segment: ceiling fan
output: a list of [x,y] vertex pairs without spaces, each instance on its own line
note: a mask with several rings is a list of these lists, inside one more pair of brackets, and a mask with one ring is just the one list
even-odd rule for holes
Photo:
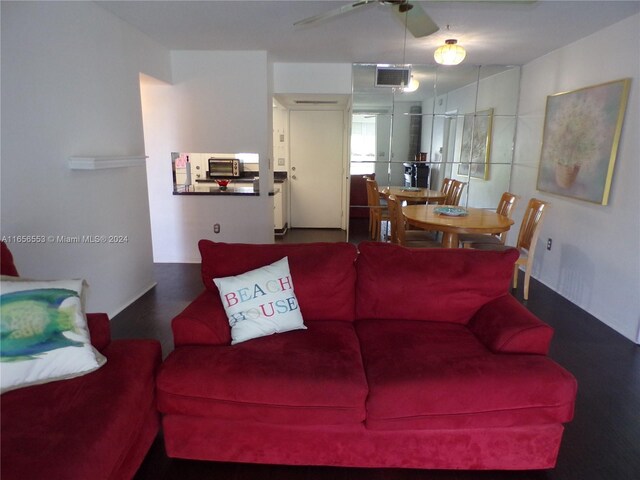
[[[406,28],[415,38],[425,37],[438,31],[439,27],[426,13],[418,3],[408,0],[361,0],[296,22],[295,21],[294,26],[307,25],[313,24],[341,15],[345,14],[364,7],[375,5],[381,5],[390,7]],[[534,3],[535,0],[481,0],[486,2],[527,3]],[[455,1],[472,1],[470,0],[452,0]]]
[[407,30],[416,38],[427,36],[436,32],[440,29],[435,23],[424,11],[420,6],[407,0],[361,0],[354,3],[345,5],[341,7],[295,22],[295,26],[314,24],[327,19],[344,14],[365,7],[373,5],[382,5],[390,7],[393,11],[405,25]]

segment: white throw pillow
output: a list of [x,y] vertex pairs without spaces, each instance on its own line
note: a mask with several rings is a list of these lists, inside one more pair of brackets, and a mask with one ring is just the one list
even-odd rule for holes
[[250,339],[298,329],[306,329],[294,290],[293,282],[289,270],[288,257],[284,258],[264,267],[253,270],[240,275],[213,279],[217,287],[231,327],[232,344],[236,344]]
[[0,351],[0,388],[2,392],[27,386],[75,377],[95,370],[105,363],[106,359],[92,347],[82,303],[83,280],[34,281],[17,278],[8,281],[4,276],[0,284],[0,318],[1,328]]

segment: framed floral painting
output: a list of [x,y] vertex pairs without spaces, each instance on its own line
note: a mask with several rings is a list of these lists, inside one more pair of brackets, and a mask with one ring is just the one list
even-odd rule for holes
[[479,178],[487,180],[489,176],[489,172],[488,168],[490,155],[491,136],[493,119],[493,108],[464,115],[460,160],[458,167],[458,175]]
[[623,79],[568,92],[547,96],[541,156],[537,182],[538,190],[575,198],[603,205],[607,204],[630,85],[630,79]]

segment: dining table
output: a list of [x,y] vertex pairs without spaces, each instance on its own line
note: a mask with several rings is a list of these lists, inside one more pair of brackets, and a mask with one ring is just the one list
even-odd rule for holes
[[[408,224],[418,228],[443,232],[442,243],[444,248],[459,248],[459,243],[458,235],[465,233],[498,234],[509,230],[514,223],[512,219],[488,209],[468,207],[447,207],[439,205],[408,205],[403,208],[403,213]],[[450,214],[441,213],[443,211]]]
[[443,203],[446,198],[445,192],[419,187],[393,186],[385,186],[379,192],[385,197],[393,195],[401,202],[405,201],[409,204],[426,203]]

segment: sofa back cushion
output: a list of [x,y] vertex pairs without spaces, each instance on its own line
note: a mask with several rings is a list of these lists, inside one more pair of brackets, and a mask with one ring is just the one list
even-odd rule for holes
[[507,294],[518,252],[514,249],[498,252],[467,249],[413,249],[391,244],[364,242],[359,245],[356,315],[358,319],[395,319],[451,322],[466,324],[474,313],[489,301]]
[[355,262],[358,253],[355,245],[347,243],[269,244],[241,244],[219,243],[201,239],[199,246],[202,258],[202,277],[206,288],[218,296],[219,292],[212,279],[238,275],[272,263],[288,256],[289,267],[301,313],[305,320],[353,320],[355,315],[355,289],[356,275]]

